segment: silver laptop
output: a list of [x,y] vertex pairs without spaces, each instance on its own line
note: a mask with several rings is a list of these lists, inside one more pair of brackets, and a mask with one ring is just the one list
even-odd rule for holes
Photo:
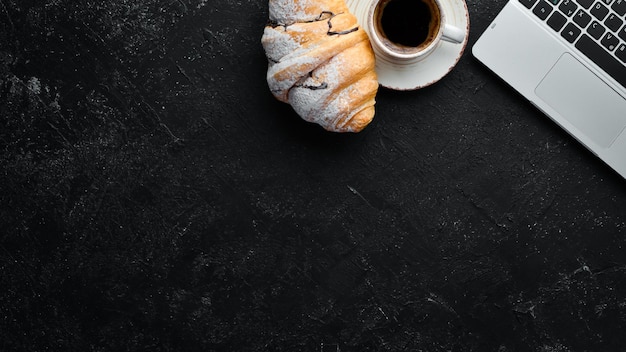
[[626,0],[510,0],[473,46],[472,54],[622,176],[626,177]]

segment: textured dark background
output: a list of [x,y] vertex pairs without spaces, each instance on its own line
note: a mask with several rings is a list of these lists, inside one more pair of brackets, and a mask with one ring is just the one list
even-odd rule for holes
[[[288,106],[273,99],[265,83],[266,61],[259,41],[268,16],[266,0],[217,1],[213,0],[0,0],[0,351],[372,351],[624,351],[626,347],[626,195],[624,181],[471,57],[469,46],[456,69],[434,86],[415,92],[379,91],[376,120],[360,134],[336,135],[301,120]],[[506,1],[468,1],[471,20],[470,47]]]

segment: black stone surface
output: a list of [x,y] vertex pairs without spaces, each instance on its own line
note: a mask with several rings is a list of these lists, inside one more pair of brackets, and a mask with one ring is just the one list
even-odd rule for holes
[[[290,107],[273,99],[265,83],[266,61],[259,41],[268,16],[266,0],[157,0],[0,0],[0,351],[344,351],[625,351],[626,322],[626,194],[623,180],[466,53],[456,68],[439,83],[415,92],[379,91],[376,120],[360,134],[334,135],[301,120]],[[469,1],[471,46],[506,1]]]

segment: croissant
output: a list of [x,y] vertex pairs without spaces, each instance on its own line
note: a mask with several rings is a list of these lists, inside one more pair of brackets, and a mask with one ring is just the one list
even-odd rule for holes
[[355,16],[351,14],[344,0],[269,0],[269,23],[265,28],[261,41],[268,60],[267,82],[272,94],[279,100],[290,104],[297,114],[307,121],[319,124],[327,130],[337,132],[359,132],[372,121],[375,113],[375,98],[378,88],[378,83],[375,71],[375,57],[366,32],[359,27]]

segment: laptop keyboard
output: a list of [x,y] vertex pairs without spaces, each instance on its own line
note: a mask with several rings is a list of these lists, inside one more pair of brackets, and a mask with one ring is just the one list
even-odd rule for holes
[[626,88],[626,0],[519,0],[519,2],[532,11],[535,16],[542,20],[553,30],[561,35],[567,41],[572,44],[583,54],[616,80],[620,84]]

